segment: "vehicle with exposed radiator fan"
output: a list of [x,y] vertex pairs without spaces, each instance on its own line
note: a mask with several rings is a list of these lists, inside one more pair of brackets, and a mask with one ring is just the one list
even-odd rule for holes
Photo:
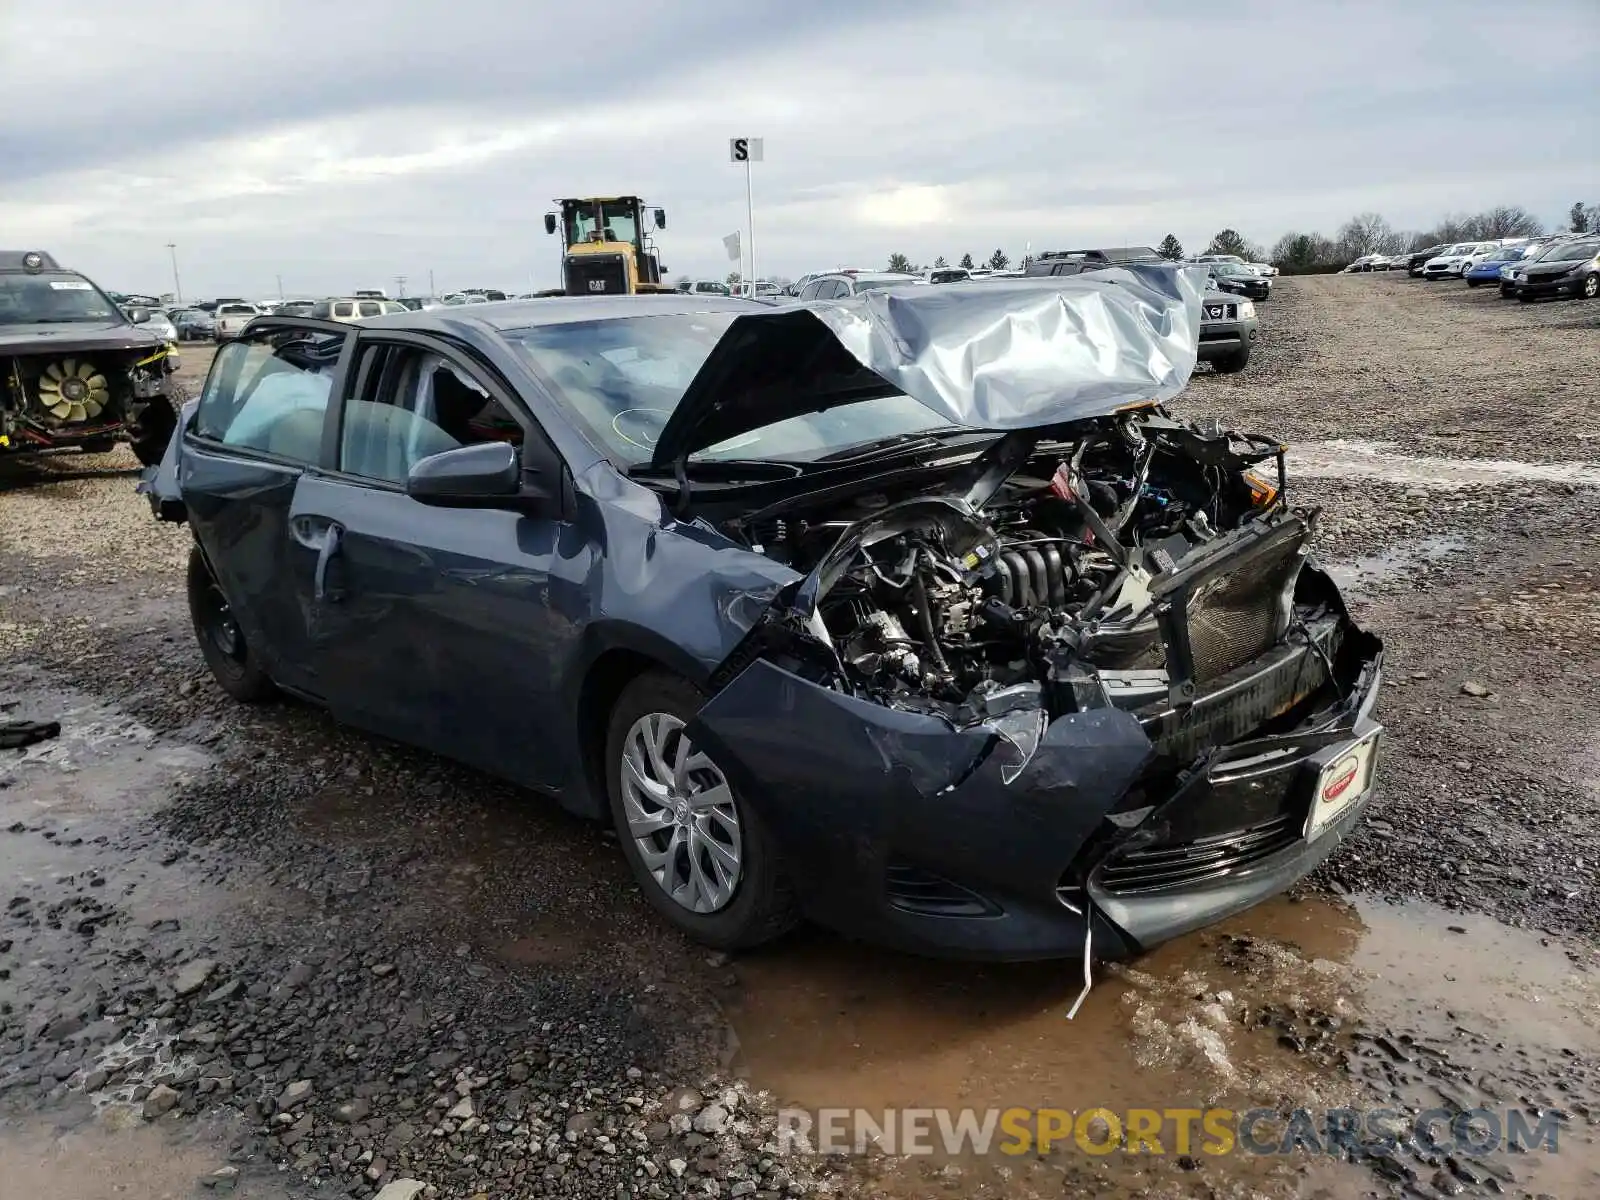
[[77,448],[91,453],[109,450],[119,439],[128,441],[141,463],[158,462],[173,430],[184,395],[173,377],[178,360],[167,324],[153,330],[150,308],[131,305],[126,312],[86,276],[63,268],[44,251],[0,251],[0,454]]

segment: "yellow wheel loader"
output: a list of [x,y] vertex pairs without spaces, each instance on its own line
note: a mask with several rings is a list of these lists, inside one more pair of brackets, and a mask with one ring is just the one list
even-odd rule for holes
[[647,211],[656,230],[667,227],[664,209],[647,210],[642,200],[634,196],[558,199],[559,211],[545,214],[545,227],[548,234],[560,233],[562,241],[562,288],[556,293],[571,296],[633,294],[673,291],[663,280],[663,269],[653,243],[644,226]]

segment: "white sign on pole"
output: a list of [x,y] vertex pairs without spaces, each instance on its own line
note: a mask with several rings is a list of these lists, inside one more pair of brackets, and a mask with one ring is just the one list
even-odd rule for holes
[[722,239],[730,261],[738,261],[741,256],[741,238],[739,232],[735,232]]
[[754,245],[752,163],[764,161],[764,138],[736,137],[730,139],[730,161],[736,164],[743,164],[746,170],[747,220],[748,237],[746,241],[748,260],[747,269],[742,273],[745,285],[752,295],[757,277],[754,256]]

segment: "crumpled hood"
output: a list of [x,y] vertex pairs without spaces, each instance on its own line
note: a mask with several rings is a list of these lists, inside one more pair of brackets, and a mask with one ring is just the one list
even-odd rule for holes
[[1134,263],[1069,277],[990,282],[970,287],[909,288],[869,292],[846,301],[785,305],[734,319],[691,382],[658,438],[653,461],[660,467],[733,437],[789,418],[900,391],[952,425],[1002,431],[1038,427],[1102,415],[1133,402],[1170,399],[1185,387],[1195,365],[1206,274],[1205,267]]

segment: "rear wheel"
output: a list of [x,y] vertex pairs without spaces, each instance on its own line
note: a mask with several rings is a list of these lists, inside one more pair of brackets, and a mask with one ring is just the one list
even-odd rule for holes
[[606,742],[605,773],[612,818],[623,852],[649,904],[672,924],[696,940],[722,950],[746,949],[779,937],[797,922],[796,911],[773,839],[752,807],[737,796],[719,766],[685,736],[684,729],[706,700],[687,680],[658,670],[638,676],[623,691],[612,712]]
[[186,587],[191,619],[203,658],[216,681],[234,699],[248,703],[258,702],[274,696],[276,688],[248,646],[228,603],[197,545],[191,549],[187,572]]

